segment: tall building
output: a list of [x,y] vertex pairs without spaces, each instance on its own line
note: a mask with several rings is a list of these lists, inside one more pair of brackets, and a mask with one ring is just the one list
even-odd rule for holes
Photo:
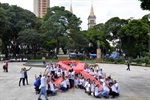
[[91,9],[90,14],[88,18],[88,29],[96,25],[96,15],[95,17],[94,12],[93,5],[91,5]]
[[34,6],[34,12],[37,17],[41,17],[42,19],[43,15],[44,17],[47,11],[47,8],[50,7],[50,0],[34,0],[34,4],[33,2]]

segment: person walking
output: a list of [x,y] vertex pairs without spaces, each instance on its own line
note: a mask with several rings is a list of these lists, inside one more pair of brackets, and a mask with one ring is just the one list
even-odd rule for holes
[[48,100],[47,92],[46,89],[47,83],[46,79],[47,75],[44,74],[41,79],[40,92],[38,98],[38,100],[42,100],[41,97],[42,94],[44,94],[46,100]]
[[31,67],[28,69],[24,68],[24,74],[27,85],[29,85],[28,82],[28,78],[27,71],[28,71],[33,67]]
[[130,70],[130,63],[128,62],[126,71],[127,70],[131,71]]

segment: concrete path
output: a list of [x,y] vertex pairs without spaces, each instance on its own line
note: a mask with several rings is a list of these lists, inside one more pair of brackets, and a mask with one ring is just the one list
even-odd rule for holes
[[[112,100],[150,100],[150,68],[146,67],[135,66],[131,66],[131,71],[127,71],[126,69],[127,67],[126,65],[106,64],[99,64],[100,68],[102,68],[105,73],[106,71],[106,75],[111,75],[113,79],[116,79],[121,87],[120,96]],[[19,62],[12,62],[10,63],[9,64],[9,72],[7,73],[3,72],[2,65],[2,63],[0,63],[1,68],[0,69],[0,100],[37,100],[38,96],[35,93],[33,84],[35,80],[35,74],[38,75],[39,75],[39,73],[44,71],[44,68],[34,67],[29,71],[28,70],[29,84],[30,85],[22,86],[22,83],[20,87],[18,86],[20,75],[20,69],[23,67],[29,68],[29,66],[23,66],[23,63]],[[49,99],[50,100],[96,100],[97,98],[92,97],[85,94],[83,90],[77,89],[74,90],[76,91],[70,90],[65,93],[59,93],[55,96],[48,97]],[[42,99],[45,100],[45,98],[46,97],[42,96]],[[101,98],[101,100],[106,100],[103,98]]]

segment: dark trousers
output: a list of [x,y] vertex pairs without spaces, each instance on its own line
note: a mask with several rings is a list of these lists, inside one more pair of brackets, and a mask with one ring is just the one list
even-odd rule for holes
[[40,92],[39,86],[35,86],[35,90],[38,95]]
[[26,75],[25,78],[27,84],[28,86],[28,77]]
[[129,67],[125,70],[129,70],[130,72],[130,66],[127,66]]
[[73,79],[69,79],[70,87],[70,88],[74,87],[74,80]]
[[120,96],[118,95],[120,94],[113,91],[109,91],[111,92],[108,94],[112,95],[113,98],[117,97],[115,96]]
[[63,92],[67,91],[67,88],[66,88],[62,86],[61,85],[60,90],[64,91]]
[[25,78],[20,78],[19,83],[19,87],[21,82],[22,80],[22,84],[25,85]]
[[6,67],[6,72],[8,72],[8,67]]
[[83,85],[79,85],[77,86],[81,89],[84,89]]

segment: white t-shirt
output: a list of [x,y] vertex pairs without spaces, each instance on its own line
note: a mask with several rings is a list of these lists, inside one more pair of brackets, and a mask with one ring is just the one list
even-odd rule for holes
[[110,90],[104,81],[103,84],[103,90],[104,90],[109,92]]
[[79,78],[75,79],[75,85],[79,85],[79,79],[77,79]]
[[24,73],[24,71],[21,71],[20,74],[20,78],[25,78]]
[[112,91],[117,93],[118,91],[117,92],[116,87],[114,83],[111,87]]
[[94,92],[94,89],[95,85],[93,84],[91,84],[91,92]]
[[95,74],[93,73],[95,72],[91,71],[88,73],[91,74],[93,76]]
[[69,79],[66,79],[66,84],[69,85],[70,83],[69,84]]
[[74,80],[75,72],[74,71],[69,73],[70,75],[70,79]]
[[95,86],[95,96],[97,96],[99,91],[97,86],[96,88]]
[[88,81],[85,81],[84,87],[86,88],[87,84],[88,86]]
[[46,87],[46,85],[47,85],[45,76],[44,75],[41,79],[41,83],[40,87]]
[[48,73],[52,72],[51,71],[51,67],[48,65],[47,64],[46,71]]
[[100,69],[98,72],[98,76],[103,76],[103,73]]
[[53,91],[54,90],[54,86],[52,82],[50,80],[49,84],[50,86],[50,90]]
[[64,81],[62,81],[61,85],[66,88],[67,88],[67,83],[65,79]]
[[57,72],[57,76],[60,77],[61,76],[61,72]]
[[119,87],[118,83],[113,84],[115,85],[117,91],[115,92],[118,93],[120,92],[120,85]]
[[82,85],[83,87],[84,83],[84,79],[79,79],[79,85]]
[[89,92],[90,90],[91,85],[88,83],[86,86],[86,91]]

